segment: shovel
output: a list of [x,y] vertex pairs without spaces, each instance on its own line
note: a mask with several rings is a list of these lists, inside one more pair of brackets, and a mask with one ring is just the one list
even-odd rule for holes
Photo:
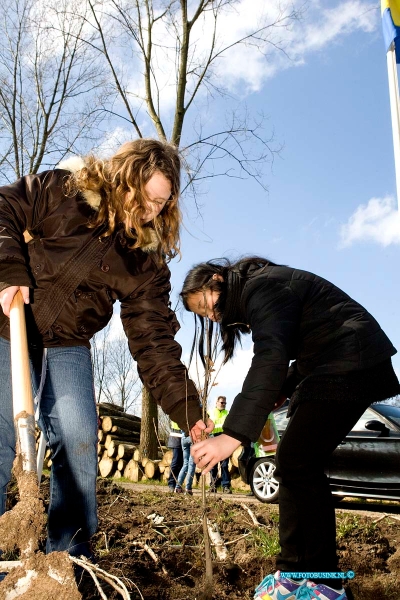
[[16,439],[16,457],[14,461],[13,470],[17,483],[20,499],[11,511],[6,512],[0,519],[0,530],[1,550],[6,551],[20,550],[22,559],[37,550],[39,537],[43,529],[45,521],[43,502],[39,499],[39,489],[36,468],[35,425],[28,350],[26,332],[24,305],[22,295],[19,291],[15,296],[10,309],[10,329],[13,408]]
[[35,421],[29,362],[23,297],[19,291],[14,298],[10,311],[11,366],[14,425],[16,434],[16,444],[17,456],[21,456],[21,465],[24,472],[36,473]]

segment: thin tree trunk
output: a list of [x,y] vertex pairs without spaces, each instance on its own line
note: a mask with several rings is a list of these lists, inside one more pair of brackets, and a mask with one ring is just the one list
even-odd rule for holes
[[153,460],[158,458],[158,441],[157,437],[158,433],[158,415],[157,404],[149,391],[144,386],[142,389],[142,415],[140,439],[140,454],[143,459],[144,456]]

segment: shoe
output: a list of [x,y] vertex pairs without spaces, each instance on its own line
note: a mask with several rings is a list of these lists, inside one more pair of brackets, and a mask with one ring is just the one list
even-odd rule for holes
[[173,486],[169,486],[169,491],[170,493],[174,493],[175,491],[175,487]]
[[[309,580],[307,583],[307,587],[310,591],[312,595],[309,596],[310,600],[318,599],[319,600],[349,600],[343,587],[341,590],[336,590],[330,587],[323,584],[317,584]],[[308,596],[304,597],[308,600]]]
[[177,486],[174,491],[174,493],[178,493],[179,494],[183,493],[183,489],[181,487]]
[[[280,571],[276,571],[275,575],[271,574],[264,578],[255,591],[254,600],[295,600],[303,598],[302,594],[305,589],[306,593],[311,592],[312,594],[311,588],[306,588],[307,580],[296,581],[280,576]],[[308,595],[304,596],[305,600],[308,600]]]
[[211,493],[217,493],[217,490],[215,486],[210,486],[209,491]]
[[232,491],[230,487],[226,486],[224,487],[223,488],[223,493],[230,494],[232,494]]
[[189,495],[193,495],[193,491],[190,489],[186,489],[185,492],[185,494]]

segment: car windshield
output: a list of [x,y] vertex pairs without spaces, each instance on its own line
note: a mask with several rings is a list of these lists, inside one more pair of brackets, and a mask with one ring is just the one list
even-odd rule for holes
[[367,422],[372,420],[384,422],[382,418],[375,412],[369,408],[367,408],[361,417],[357,422],[352,429],[353,432],[362,431],[366,431],[365,425]]
[[[397,408],[386,405],[373,405],[364,412],[362,416],[355,425],[352,430],[352,432],[366,431],[365,425],[367,421],[374,420],[380,421],[386,425],[390,429],[394,431],[398,431],[395,425],[384,417],[389,417],[392,421],[396,421],[391,413],[388,409],[393,409]],[[399,423],[400,412],[398,408],[397,411],[398,412],[392,411],[396,415],[397,419],[397,423]]]
[[380,405],[373,406],[373,408],[383,415],[388,417],[397,424],[400,425],[400,407],[398,406],[389,405],[383,404],[378,404]]
[[275,412],[273,412],[273,414],[278,431],[282,432],[283,431],[285,430],[289,421],[289,418],[287,418],[287,407],[283,408],[285,409],[281,409]]

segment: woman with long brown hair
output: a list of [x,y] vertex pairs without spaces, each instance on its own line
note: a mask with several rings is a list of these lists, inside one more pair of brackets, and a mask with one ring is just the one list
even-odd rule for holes
[[[4,511],[7,487],[15,451],[10,379],[9,312],[14,295],[20,290],[25,301],[34,395],[40,396],[39,423],[52,451],[51,492],[48,520],[47,552],[67,550],[72,554],[91,556],[90,539],[96,529],[97,423],[90,346],[90,338],[110,321],[115,301],[120,300],[122,321],[131,352],[138,364],[139,375],[166,413],[196,439],[206,427],[202,421],[197,392],[180,360],[182,348],[173,340],[179,325],[169,306],[170,273],[165,261],[179,252],[179,224],[180,161],[177,150],[169,144],[149,139],[141,139],[124,144],[108,161],[93,156],[69,158],[53,170],[25,176],[14,183],[0,188],[0,302],[0,480],[0,514]],[[192,417],[188,422],[187,407]]]

